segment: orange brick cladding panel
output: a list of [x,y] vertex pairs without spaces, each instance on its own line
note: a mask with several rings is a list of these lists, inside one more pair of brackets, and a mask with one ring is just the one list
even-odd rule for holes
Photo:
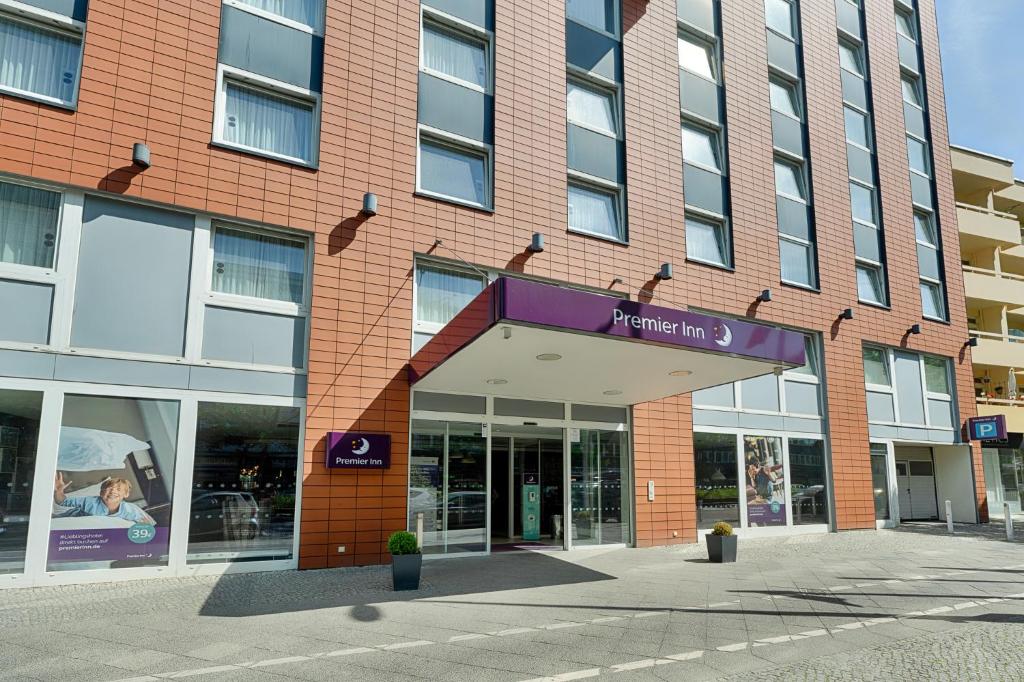
[[[866,11],[892,309],[857,306],[834,0],[804,0],[801,5],[821,293],[780,286],[763,7],[759,1],[721,3],[736,272],[685,263],[675,0],[624,0],[622,8],[629,247],[567,233],[564,8],[551,0],[501,0],[495,4],[495,211],[486,213],[414,196],[419,11],[417,2],[328,0],[319,170],[304,169],[211,147],[220,4],[214,0],[91,0],[78,111],[71,112],[0,95],[0,171],[308,231],[315,239],[307,423],[303,475],[300,567],[386,563],[384,542],[391,531],[405,527],[410,393],[405,371],[410,353],[413,255],[429,251],[436,238],[470,262],[598,287],[623,277],[622,288],[636,297],[663,261],[676,264],[676,277],[653,288],[653,303],[747,315],[758,291],[772,286],[773,301],[756,309],[756,319],[819,331],[824,336],[829,428],[839,529],[873,528],[874,517],[861,346],[867,340],[953,357],[962,419],[974,415],[972,371],[963,349],[966,323],[933,0],[920,2],[951,324],[922,321],[892,0],[868,0]],[[636,538],[640,546],[695,541],[696,529],[690,397],[683,396],[635,407]],[[328,472],[323,465],[326,432],[352,429],[392,433],[393,466],[385,472]],[[140,174],[130,171],[131,144],[143,140],[152,148],[152,167]],[[366,190],[379,196],[379,215],[366,221],[357,216]],[[533,231],[547,235],[545,252],[523,257]],[[978,499],[985,499],[979,449],[974,450]],[[840,309],[853,306],[857,319],[834,324]],[[647,502],[646,481],[655,480],[657,499]],[[922,335],[904,335],[913,323],[922,323]]]

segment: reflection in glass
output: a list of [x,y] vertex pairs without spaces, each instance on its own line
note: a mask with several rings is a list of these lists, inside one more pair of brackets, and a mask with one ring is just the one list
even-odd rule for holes
[[198,410],[189,528],[188,563],[279,559],[292,558],[293,549],[299,445],[300,408],[200,402]]
[[875,513],[876,520],[890,520],[889,499],[889,486],[888,482],[886,446],[881,444],[871,444],[871,465]]
[[738,527],[740,521],[736,436],[728,434],[694,433],[695,471],[695,482],[697,502],[697,529],[710,529],[717,521],[725,521]]
[[47,571],[167,565],[179,408],[178,401],[73,395],[66,395],[64,402],[54,486]]
[[783,526],[787,525],[786,514],[785,479],[781,438],[765,436],[748,435],[743,437],[746,492],[747,498],[747,527],[776,526]]
[[824,441],[813,439],[789,438],[790,483],[794,525],[817,524],[828,524],[828,501]]
[[0,573],[14,573],[24,571],[24,566],[33,480],[37,448],[42,398],[42,393],[4,390],[0,392]]
[[571,460],[572,527],[572,541],[574,545],[591,545],[621,543],[628,543],[630,538],[628,487],[629,462],[626,432],[617,431],[583,430],[579,442],[572,443]]

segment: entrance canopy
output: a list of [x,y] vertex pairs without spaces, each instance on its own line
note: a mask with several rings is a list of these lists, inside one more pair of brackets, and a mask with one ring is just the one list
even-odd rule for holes
[[803,334],[770,326],[721,318],[520,279],[497,278],[410,360],[410,382],[422,390],[620,405],[632,405],[803,365],[805,361]]

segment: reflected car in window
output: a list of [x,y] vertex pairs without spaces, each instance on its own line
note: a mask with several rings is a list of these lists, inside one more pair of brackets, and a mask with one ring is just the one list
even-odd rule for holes
[[207,539],[218,539],[229,540],[254,539],[260,535],[259,505],[251,493],[235,491],[197,491],[193,494],[189,535],[192,540]]

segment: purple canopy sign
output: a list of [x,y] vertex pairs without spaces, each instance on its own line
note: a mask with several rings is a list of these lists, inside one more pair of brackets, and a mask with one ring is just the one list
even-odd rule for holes
[[327,436],[327,447],[326,464],[327,468],[372,469],[385,469],[390,468],[391,458],[391,438],[389,434],[380,434],[349,432],[330,432]]

